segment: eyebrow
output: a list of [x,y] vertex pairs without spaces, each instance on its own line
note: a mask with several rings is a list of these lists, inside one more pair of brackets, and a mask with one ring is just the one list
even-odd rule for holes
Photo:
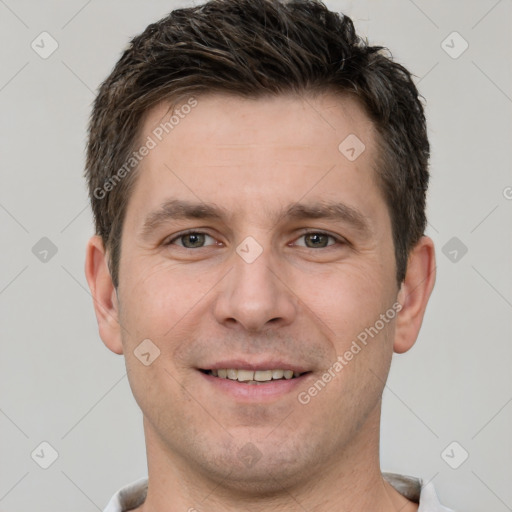
[[196,219],[217,220],[221,220],[229,214],[226,210],[215,205],[211,205],[204,203],[195,203],[187,201],[174,199],[164,201],[157,210],[150,213],[146,218],[140,233],[143,238],[148,236],[156,229],[170,220]]
[[[370,234],[371,230],[368,218],[356,208],[337,202],[324,201],[309,203],[295,203],[280,211],[276,216],[276,224],[285,220],[325,219],[345,222],[364,235]],[[233,214],[226,209],[217,205],[200,202],[193,202],[175,199],[170,199],[163,202],[158,209],[148,214],[139,235],[144,238],[148,237],[160,226],[171,220],[202,219],[207,220],[225,221]]]
[[369,235],[371,231],[369,219],[359,210],[343,203],[323,201],[325,202],[317,202],[309,204],[296,203],[288,207],[279,217],[279,219],[288,218],[292,220],[315,219],[325,219],[344,222],[350,225],[362,234]]

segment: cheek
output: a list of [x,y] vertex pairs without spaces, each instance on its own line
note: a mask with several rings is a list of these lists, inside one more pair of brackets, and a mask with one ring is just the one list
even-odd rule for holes
[[218,279],[211,272],[206,275],[199,275],[175,264],[165,261],[155,264],[148,261],[141,261],[138,265],[128,270],[130,275],[134,277],[128,281],[122,293],[123,309],[122,320],[130,333],[136,333],[137,337],[141,336],[159,339],[163,338],[176,328],[194,309],[200,307],[201,301]]
[[310,276],[296,275],[294,289],[303,302],[315,313],[325,326],[330,335],[342,349],[344,344],[356,338],[358,334],[374,324],[392,305],[396,297],[395,288],[388,283],[378,263],[367,264],[347,263],[339,266],[336,270]]
[[[147,419],[161,432],[174,432],[174,437],[187,429],[183,427],[198,406],[178,383],[179,379],[175,378],[173,369],[162,354],[150,366],[144,366],[136,357],[127,358],[126,363],[128,380],[135,400]],[[175,411],[181,411],[177,415]]]
[[[322,276],[318,275],[308,281],[297,279],[298,294],[305,299],[308,308],[316,314],[325,327],[326,341],[329,345],[329,359],[326,363],[326,369],[336,376],[329,385],[330,389],[319,402],[326,404],[337,403],[341,412],[345,406],[366,400],[366,393],[372,403],[381,395],[383,385],[381,381],[385,381],[391,360],[394,334],[395,303],[396,295],[390,279],[386,282],[385,274],[376,261],[370,265],[346,264],[339,268],[337,272],[330,272]],[[306,293],[313,289],[316,293]],[[339,364],[334,368],[337,360]]]

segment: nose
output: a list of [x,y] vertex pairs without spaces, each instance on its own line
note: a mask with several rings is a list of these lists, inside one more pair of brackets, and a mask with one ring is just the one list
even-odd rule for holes
[[265,249],[256,260],[249,263],[237,254],[233,254],[234,266],[223,281],[214,308],[214,313],[217,321],[223,325],[231,328],[238,326],[250,332],[259,332],[271,325],[275,327],[282,327],[291,324],[295,319],[298,301],[292,290],[285,284],[286,278],[283,267],[272,256],[269,249]]

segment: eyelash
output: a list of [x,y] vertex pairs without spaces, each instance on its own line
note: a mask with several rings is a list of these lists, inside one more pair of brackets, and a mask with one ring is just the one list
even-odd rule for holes
[[[334,240],[336,242],[333,244],[329,244],[325,247],[321,247],[321,249],[325,249],[334,245],[340,244],[345,245],[349,243],[344,239],[331,234],[327,232],[315,230],[311,230],[300,233],[302,234],[298,238],[294,239],[297,240],[308,235],[316,234],[317,235],[324,235]],[[174,242],[185,236],[192,234],[200,234],[208,236],[214,239],[214,237],[205,232],[192,229],[181,233],[169,240],[163,243],[164,247],[165,246],[173,245]],[[205,248],[205,246],[201,247],[193,248],[182,247],[183,249],[194,250]],[[317,250],[317,249],[305,246],[300,246],[308,249]]]

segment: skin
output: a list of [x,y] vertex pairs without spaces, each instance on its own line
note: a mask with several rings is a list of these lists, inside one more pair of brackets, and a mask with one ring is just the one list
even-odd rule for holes
[[[423,236],[410,254],[406,279],[397,286],[390,216],[376,179],[376,130],[355,99],[327,94],[306,97],[288,96],[250,100],[219,94],[198,96],[198,105],[142,160],[136,184],[129,199],[123,229],[118,291],[114,289],[107,265],[107,254],[99,237],[93,236],[88,243],[85,270],[94,301],[100,336],[109,350],[125,356],[129,384],[143,413],[149,476],[148,497],[138,511],[157,512],[185,510],[232,511],[326,511],[413,511],[418,509],[382,479],[379,461],[379,431],[382,394],[393,354],[408,351],[416,340],[436,277],[433,240]],[[271,397],[244,398],[221,390],[198,370],[233,357],[255,363],[271,359],[288,361],[310,371],[293,390]],[[371,326],[398,301],[402,308],[332,380],[306,404],[300,404],[297,393],[308,390],[365,329]],[[168,198],[225,208],[221,219],[170,218],[141,235],[145,219]],[[367,226],[363,231],[346,219],[278,217],[289,205],[328,202],[344,203],[359,212]],[[161,104],[147,113],[140,137],[143,141],[168,114],[169,105]],[[351,162],[337,148],[352,133],[365,143],[365,151]],[[253,263],[246,262],[235,250],[250,235],[263,250]],[[160,350],[160,355],[146,367],[133,352],[147,338]],[[210,235],[204,238],[176,237],[189,229]],[[304,230],[336,237],[305,237]],[[255,457],[249,464],[241,455],[248,452]]]

